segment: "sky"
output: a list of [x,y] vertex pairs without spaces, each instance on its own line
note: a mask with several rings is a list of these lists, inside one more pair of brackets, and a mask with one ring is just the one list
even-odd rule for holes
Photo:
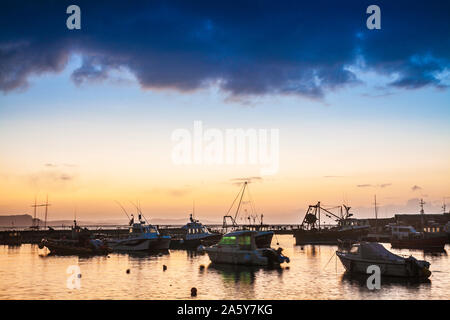
[[[195,215],[201,219],[221,221],[245,180],[251,181],[249,187],[258,214],[264,214],[265,221],[276,223],[300,223],[308,205],[321,201],[325,206],[350,205],[356,217],[373,217],[374,195],[379,203],[379,216],[389,217],[396,213],[417,213],[419,198],[424,198],[426,214],[440,212],[444,201],[450,202],[450,25],[450,3],[439,1],[316,1],[312,3],[296,1],[227,1],[148,1],[95,1],[1,1],[0,13],[0,215],[30,213],[35,197],[42,203],[48,194],[50,204],[49,219],[72,219],[75,213],[81,220],[103,220],[125,218],[116,200],[132,211],[132,202],[139,201],[145,215],[150,218],[178,219],[188,217],[195,201]],[[229,130],[277,130],[279,137],[275,151],[278,169],[268,174],[263,172],[261,163],[209,164],[205,163],[177,164],[172,158],[178,142],[172,138],[177,129],[194,134],[195,123],[201,123],[204,131],[225,133]],[[68,30],[66,7],[75,3],[81,8],[81,29]],[[381,9],[381,29],[368,30],[366,9],[373,3]]]

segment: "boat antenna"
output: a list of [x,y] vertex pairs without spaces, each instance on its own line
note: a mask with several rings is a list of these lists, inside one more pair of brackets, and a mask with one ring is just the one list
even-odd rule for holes
[[421,209],[420,212],[423,216],[424,212],[424,204],[427,204],[423,201],[423,197],[420,201],[420,205]]
[[131,219],[128,214],[124,207],[117,201],[115,201],[121,208],[126,215],[129,220],[131,220]]
[[420,209],[421,219],[421,227],[423,230],[424,226],[424,207],[423,209],[425,202],[424,203],[423,199],[422,197],[419,203],[420,203],[421,211]]

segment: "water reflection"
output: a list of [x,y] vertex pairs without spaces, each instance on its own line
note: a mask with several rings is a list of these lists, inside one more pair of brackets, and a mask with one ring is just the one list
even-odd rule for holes
[[200,256],[204,256],[206,254],[203,252],[199,252],[195,250],[185,250],[187,255],[187,257],[192,259]]
[[218,272],[221,276],[223,281],[227,283],[233,282],[236,283],[241,283],[253,285],[256,278],[256,274],[261,268],[257,267],[247,266],[239,266],[222,264],[218,264],[210,263],[208,266],[208,271],[214,271]]
[[[417,288],[423,286],[431,285],[431,279],[411,278],[395,277],[385,276],[381,276],[381,287],[392,286]],[[367,280],[370,275],[358,274],[352,274],[345,271],[341,277],[341,283],[354,285],[368,289],[367,288]]]
[[[0,299],[40,299],[45,297],[55,299],[190,299],[190,288],[195,287],[199,289],[197,299],[448,299],[450,292],[450,256],[445,252],[424,253],[420,251],[402,250],[392,250],[396,254],[412,255],[419,259],[423,254],[430,255],[425,259],[431,263],[431,280],[422,281],[398,278],[382,278],[381,290],[369,290],[366,284],[367,276],[363,274],[359,276],[345,274],[343,266],[335,256],[336,246],[305,245],[302,251],[300,246],[294,246],[292,236],[279,236],[280,246],[286,249],[286,254],[292,261],[288,264],[283,264],[278,268],[256,267],[212,264],[208,256],[195,251],[172,250],[164,252],[132,253],[112,253],[108,256],[79,257],[75,256],[54,256],[40,257],[39,253],[46,253],[36,245],[23,245],[19,248],[10,248],[0,245]],[[79,265],[82,275],[82,289],[76,291],[67,289],[66,283],[68,275],[66,269],[72,265]]]
[[153,250],[151,251],[145,251],[125,252],[117,252],[117,254],[121,255],[125,255],[130,257],[131,258],[139,259],[153,257],[160,257],[165,256],[170,254],[169,250]]

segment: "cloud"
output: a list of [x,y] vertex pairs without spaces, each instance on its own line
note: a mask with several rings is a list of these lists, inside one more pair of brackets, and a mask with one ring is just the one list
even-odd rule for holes
[[416,185],[415,185],[410,189],[413,191],[423,190],[422,189],[420,186]]
[[181,188],[154,188],[149,192],[154,193],[163,193],[173,197],[182,197],[187,195],[191,193],[193,189],[192,187],[187,185]]
[[376,188],[376,187],[380,188],[384,188],[388,187],[392,185],[392,183],[385,183],[376,185],[368,184],[360,184],[356,186],[360,188],[372,187]]
[[58,191],[64,190],[68,188],[74,188],[75,176],[75,175],[60,171],[56,169],[49,170],[34,173],[29,175],[26,177],[29,183],[32,188],[45,190]]
[[259,96],[269,94],[286,94],[320,99],[329,91],[360,83],[357,73],[350,66],[357,64],[361,70],[396,77],[387,86],[391,88],[416,89],[428,86],[447,89],[446,80],[442,76],[450,67],[450,43],[442,40],[450,38],[450,29],[446,28],[449,17],[450,3],[433,0],[420,3],[403,0],[376,2],[383,10],[381,30],[368,30],[365,25],[366,7],[371,3],[307,2],[241,1],[238,10],[235,3],[224,1],[198,1],[191,3],[175,0],[170,2],[148,1],[107,1],[101,2],[77,1],[82,13],[82,30],[68,30],[65,26],[65,11],[70,1],[46,1],[34,2],[26,0],[0,3],[0,20],[6,26],[0,35],[0,91],[7,92],[28,87],[29,76],[61,72],[66,66],[71,54],[82,55],[82,65],[72,72],[71,78],[77,85],[107,80],[116,69],[129,70],[144,89],[169,89],[188,91],[215,85],[233,97]]
[[230,179],[233,185],[242,185],[242,183],[246,182],[250,183],[257,182],[262,182],[263,180],[263,178],[258,176],[253,176],[255,177],[248,177],[238,178]]

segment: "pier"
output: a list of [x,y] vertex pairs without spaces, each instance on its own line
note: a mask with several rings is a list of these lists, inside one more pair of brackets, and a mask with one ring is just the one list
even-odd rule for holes
[[[27,227],[0,227],[0,244],[30,243],[34,244],[38,243],[44,238],[50,237],[52,238],[71,237],[72,227],[63,225],[55,226],[50,225],[45,229],[43,228],[39,229]],[[122,236],[129,233],[129,225],[84,225],[86,226],[79,226],[86,231],[93,235],[99,234],[108,237],[113,237]],[[276,224],[272,225],[264,225],[265,228],[272,231],[276,234],[293,234],[294,230],[299,228],[301,225],[285,224]],[[182,225],[156,225],[162,235],[169,235],[174,238],[179,238],[183,234]],[[222,225],[217,224],[215,225],[206,225],[212,231],[222,233],[224,232]],[[250,228],[258,227],[261,225],[240,225],[237,227],[245,227]]]

